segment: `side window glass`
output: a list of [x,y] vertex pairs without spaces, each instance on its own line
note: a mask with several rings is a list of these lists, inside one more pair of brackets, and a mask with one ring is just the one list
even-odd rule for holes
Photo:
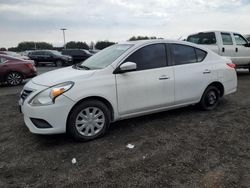
[[230,33],[221,33],[223,44],[224,45],[233,45],[232,37],[231,37]]
[[197,57],[197,61],[200,62],[204,60],[207,54],[208,53],[204,51],[196,48],[195,50],[196,52]]
[[234,37],[237,45],[246,45],[248,43],[242,36],[238,34],[234,34]]
[[127,58],[124,62],[133,62],[137,64],[137,70],[142,70],[158,68],[167,66],[167,60],[166,53],[165,44],[153,44],[151,45],[150,45],[143,47],[135,52]]
[[197,61],[196,55],[195,48],[194,48],[190,46],[183,45],[177,44],[173,44],[172,47],[172,52],[175,65],[181,65],[185,64],[196,63]]

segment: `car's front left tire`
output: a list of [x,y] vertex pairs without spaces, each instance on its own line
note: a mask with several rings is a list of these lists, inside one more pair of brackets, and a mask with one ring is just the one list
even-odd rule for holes
[[100,137],[104,135],[108,129],[110,122],[111,117],[110,112],[110,111],[106,105],[102,102],[97,100],[87,100],[89,101],[84,101],[74,107],[69,116],[67,126],[67,130],[73,138],[79,141],[88,141]]

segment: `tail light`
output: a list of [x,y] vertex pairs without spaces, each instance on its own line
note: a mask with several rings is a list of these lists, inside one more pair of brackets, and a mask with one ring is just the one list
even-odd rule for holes
[[234,63],[227,63],[227,64],[230,68],[234,68],[235,70],[236,66]]
[[35,66],[31,63],[28,63],[24,65],[28,66],[27,67],[36,71],[36,70]]

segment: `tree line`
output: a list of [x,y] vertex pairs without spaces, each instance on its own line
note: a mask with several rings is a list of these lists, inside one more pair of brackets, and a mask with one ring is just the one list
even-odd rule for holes
[[[51,44],[46,42],[38,42],[28,41],[26,42],[22,42],[17,45],[17,47],[14,47],[8,48],[9,51],[13,51],[18,52],[29,50],[40,50],[44,49],[51,50],[58,50],[60,51],[64,48],[62,47],[55,47]],[[101,50],[116,43],[117,42],[106,41],[97,41],[95,45],[92,41],[89,46],[86,42],[76,41],[71,41],[66,43],[66,48],[69,49],[87,49],[85,50],[94,49]],[[157,39],[154,35],[153,37],[143,36],[134,36],[129,39],[128,40],[128,41],[145,40],[153,39]],[[1,49],[0,47],[0,51],[4,51],[8,50],[6,48],[2,47]]]

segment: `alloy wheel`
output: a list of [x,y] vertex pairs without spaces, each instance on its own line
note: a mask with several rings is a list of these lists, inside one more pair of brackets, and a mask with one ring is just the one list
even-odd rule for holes
[[11,85],[15,85],[13,86],[18,85],[22,82],[22,77],[20,73],[13,72],[13,73],[8,74],[7,78],[7,82]]

